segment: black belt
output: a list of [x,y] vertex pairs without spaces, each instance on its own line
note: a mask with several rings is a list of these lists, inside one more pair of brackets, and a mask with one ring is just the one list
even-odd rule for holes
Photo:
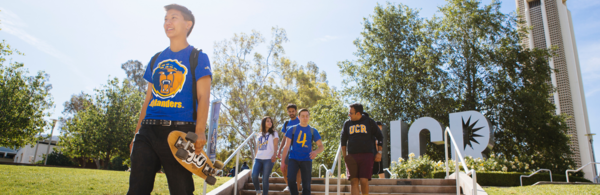
[[142,125],[159,125],[163,126],[180,125],[195,125],[195,122],[174,121],[166,120],[148,119],[144,119],[142,122]]

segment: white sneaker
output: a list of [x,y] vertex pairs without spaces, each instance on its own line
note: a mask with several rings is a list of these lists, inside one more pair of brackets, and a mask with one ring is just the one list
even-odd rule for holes
[[289,192],[289,190],[290,192],[289,187],[287,187],[282,191],[285,192]]
[[262,195],[263,194],[261,190],[260,190],[256,192],[256,195]]

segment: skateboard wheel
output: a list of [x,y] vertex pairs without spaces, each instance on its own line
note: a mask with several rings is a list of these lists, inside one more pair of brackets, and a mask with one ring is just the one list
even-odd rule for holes
[[186,135],[185,139],[193,143],[195,143],[198,137],[197,134],[196,134],[193,132],[188,132]]
[[213,167],[218,170],[224,169],[223,168],[224,164],[222,164],[224,163],[218,160],[217,160],[213,163]]
[[176,153],[176,156],[181,159],[183,160],[188,158],[188,152],[185,150],[181,148],[179,148]]
[[205,181],[206,181],[207,184],[211,185],[215,185],[217,180],[215,177],[211,176],[207,176]]

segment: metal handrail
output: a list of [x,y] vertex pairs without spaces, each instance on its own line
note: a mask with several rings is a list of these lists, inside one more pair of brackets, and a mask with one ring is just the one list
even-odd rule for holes
[[319,167],[319,178],[321,178],[321,167],[322,167],[326,170],[326,174],[327,174],[329,170],[327,168],[324,164],[321,164]]
[[273,176],[273,174],[275,174],[279,177],[282,177],[276,172],[272,172],[271,175],[272,178]]
[[448,159],[448,134],[453,145],[456,153],[455,156],[455,165],[456,181],[456,185],[457,195],[460,194],[459,177],[460,170],[458,161],[460,160],[462,164],[466,174],[471,176],[473,180],[473,195],[477,195],[477,190],[476,173],[475,169],[468,170],[468,168],[466,164],[452,135],[449,127],[447,127],[444,132],[445,141],[444,142],[445,148],[445,152],[446,178],[450,177],[449,176]]
[[319,167],[319,179],[320,177],[321,171],[321,167],[324,167],[326,171],[325,180],[325,195],[329,195],[329,177],[333,175],[334,169],[337,163],[338,170],[337,183],[337,194],[340,195],[341,191],[341,173],[340,175],[341,169],[341,162],[340,158],[341,154],[341,144],[336,152],[336,156],[332,165],[331,169],[326,169],[328,168],[324,165],[322,163]]
[[393,173],[388,169],[390,168],[386,168],[382,170],[389,172],[388,173],[390,174],[391,178],[396,179],[397,179],[398,175]]
[[551,170],[547,169],[538,169],[540,170],[536,171],[533,173],[527,176],[528,175],[521,175],[520,178],[520,182],[521,186],[523,186],[522,182],[522,178],[525,177],[530,177],[536,174],[541,171],[546,171],[550,172],[550,182],[553,182],[552,175],[552,174]]
[[234,156],[235,154],[236,160],[236,166],[234,167],[235,171],[234,190],[234,195],[237,195],[237,186],[239,172],[238,167],[239,169],[239,151],[247,144],[249,140],[251,140],[257,132],[255,131],[249,136],[247,138],[237,149],[233,152],[223,164],[224,164],[223,166],[227,165],[232,159]]
[[568,184],[569,182],[569,177],[568,172],[577,172],[584,168],[585,167],[591,164],[600,164],[600,162],[591,162],[583,166],[576,170],[574,170],[570,169],[565,171],[566,176],[566,180]]

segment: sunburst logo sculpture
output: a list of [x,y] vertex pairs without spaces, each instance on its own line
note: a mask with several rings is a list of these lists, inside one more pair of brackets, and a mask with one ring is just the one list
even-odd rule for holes
[[475,126],[478,122],[479,120],[476,121],[471,124],[470,121],[471,121],[471,117],[470,115],[468,119],[465,123],[464,118],[462,118],[463,134],[464,149],[466,149],[467,145],[471,147],[473,150],[472,142],[474,142],[478,144],[481,144],[474,138],[477,137],[483,137],[482,135],[476,134],[474,133],[482,129],[484,127],[479,127],[475,128]]

